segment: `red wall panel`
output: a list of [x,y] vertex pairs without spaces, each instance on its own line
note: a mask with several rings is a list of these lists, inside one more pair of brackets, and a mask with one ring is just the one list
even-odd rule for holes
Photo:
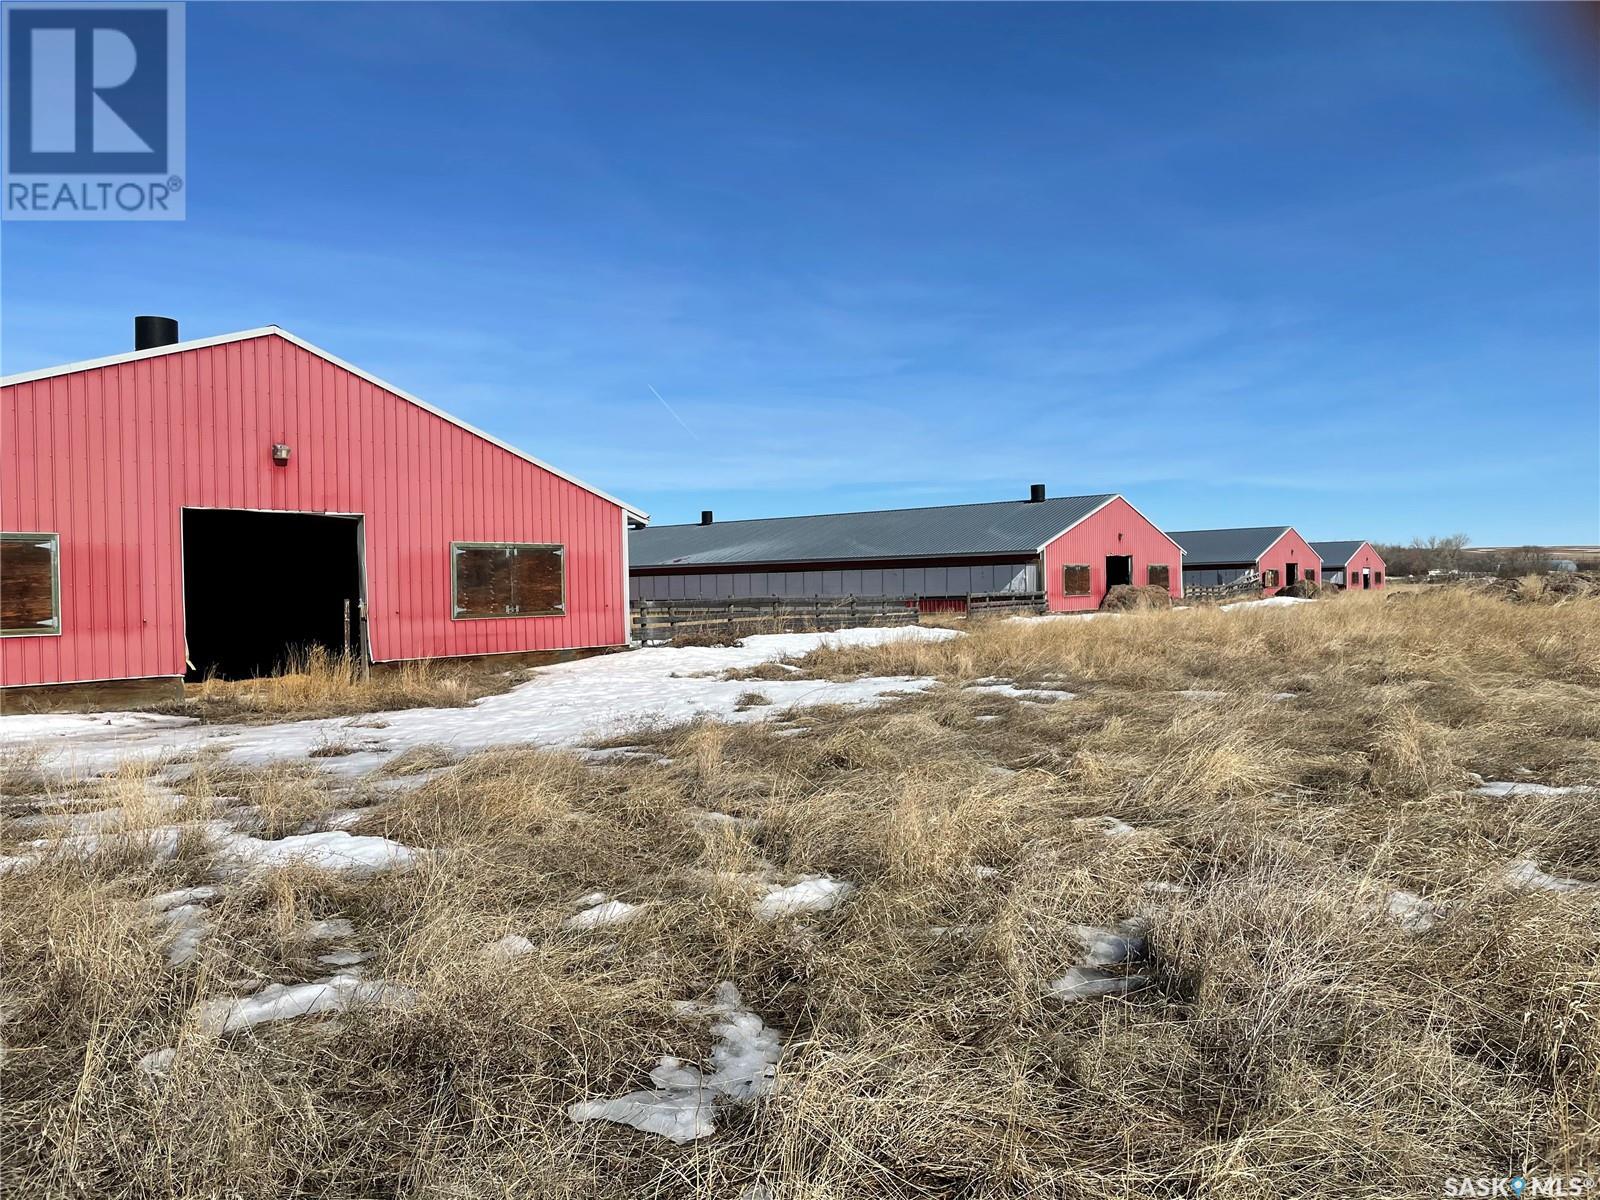
[[[1098,609],[1106,594],[1106,557],[1114,555],[1132,555],[1133,581],[1136,585],[1146,585],[1148,568],[1152,563],[1170,566],[1170,592],[1175,599],[1182,595],[1182,556],[1179,547],[1121,497],[1116,498],[1079,524],[1045,546],[1043,567],[1049,611],[1084,611]],[[1068,563],[1090,565],[1092,595],[1066,597],[1062,569]]]
[[1373,588],[1381,588],[1387,584],[1387,572],[1385,562],[1369,544],[1363,544],[1347,565],[1346,572],[1347,585],[1359,589],[1363,568],[1371,572],[1373,581]]
[[1263,553],[1257,564],[1264,580],[1266,569],[1278,570],[1279,586],[1275,588],[1263,588],[1263,595],[1273,595],[1287,585],[1286,567],[1289,562],[1297,563],[1302,578],[1313,571],[1320,582],[1321,575],[1321,558],[1300,534],[1291,528]]
[[[180,513],[185,506],[363,514],[370,644],[377,661],[619,645],[628,640],[622,555],[624,524],[621,507],[501,448],[282,337],[269,334],[7,386],[0,400],[0,529],[60,534],[62,634],[0,638],[0,685],[19,685],[182,674],[185,666]],[[452,621],[449,543],[457,540],[556,542],[565,544],[569,610],[563,616]],[[270,458],[274,441],[292,446],[291,463],[279,468]]]

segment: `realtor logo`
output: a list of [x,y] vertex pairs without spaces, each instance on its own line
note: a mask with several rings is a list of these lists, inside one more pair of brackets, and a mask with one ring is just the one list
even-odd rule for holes
[[184,218],[184,11],[181,3],[17,3],[4,5],[4,128],[3,217],[14,220],[171,220]]

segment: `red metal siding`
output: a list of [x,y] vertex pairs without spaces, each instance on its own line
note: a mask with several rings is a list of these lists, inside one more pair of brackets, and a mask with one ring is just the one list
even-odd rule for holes
[[[60,534],[61,636],[0,638],[0,685],[19,685],[182,674],[185,668],[180,513],[184,506],[362,514],[372,657],[387,660],[618,645],[627,642],[622,553],[623,519],[619,506],[503,449],[282,338],[269,335],[9,386],[0,407],[0,529]],[[566,546],[568,611],[564,616],[452,621],[449,543],[456,540],[558,542]],[[279,468],[270,458],[274,441],[292,446],[291,463]]]
[[1385,562],[1370,545],[1365,543],[1348,562],[1346,569],[1347,587],[1351,579],[1355,581],[1354,587],[1360,588],[1361,573],[1364,568],[1372,573],[1374,589],[1386,586],[1387,572]]
[[[1106,594],[1105,558],[1114,555],[1131,555],[1133,583],[1145,585],[1150,564],[1167,564],[1170,568],[1170,591],[1174,598],[1182,597],[1182,556],[1178,546],[1119,496],[1079,524],[1045,546],[1043,567],[1049,611],[1082,611],[1098,609]],[[1063,566],[1086,563],[1090,566],[1092,595],[1071,598],[1064,594]]]
[[1292,561],[1298,564],[1302,578],[1309,572],[1315,572],[1317,579],[1321,579],[1321,558],[1303,537],[1291,528],[1270,547],[1258,560],[1257,565],[1265,578],[1265,570],[1276,569],[1279,573],[1279,586],[1275,588],[1263,588],[1263,596],[1275,595],[1286,583],[1285,566]]

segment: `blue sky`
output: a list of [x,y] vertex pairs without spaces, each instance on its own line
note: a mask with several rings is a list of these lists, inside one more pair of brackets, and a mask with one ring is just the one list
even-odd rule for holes
[[181,223],[8,223],[0,233],[0,344],[8,373],[128,349],[135,312],[174,314],[189,337],[275,322],[652,512],[657,522],[934,503],[1018,497],[1036,480],[1058,494],[1119,490],[1169,528],[1290,522],[1310,536],[1392,539],[1463,530],[1478,543],[1600,541],[1600,136],[1594,79],[1541,5],[610,6],[194,4],[188,7],[188,221]]

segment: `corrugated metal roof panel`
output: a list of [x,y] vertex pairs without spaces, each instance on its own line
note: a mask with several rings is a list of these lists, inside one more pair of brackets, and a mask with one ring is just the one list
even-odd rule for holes
[[837,561],[1023,553],[1030,554],[1116,497],[1114,493],[1049,499],[1040,502],[1018,501],[744,520],[652,527],[633,531],[630,537],[630,567],[644,567]]
[[1180,531],[1167,531],[1169,536],[1183,547],[1185,553],[1184,568],[1201,567],[1214,564],[1254,563],[1275,541],[1288,531],[1289,526],[1272,526]]
[[1318,554],[1324,568],[1333,569],[1343,568],[1362,546],[1366,544],[1364,540],[1343,540],[1339,541],[1317,541],[1309,543]]

